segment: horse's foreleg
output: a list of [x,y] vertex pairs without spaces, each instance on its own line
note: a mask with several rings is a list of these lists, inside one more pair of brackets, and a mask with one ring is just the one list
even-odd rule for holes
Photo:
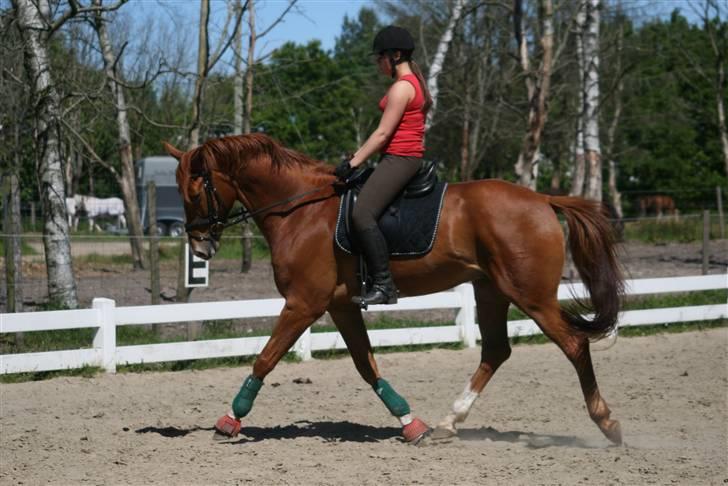
[[465,420],[474,402],[490,380],[499,366],[509,358],[511,350],[507,334],[507,314],[509,302],[491,282],[487,280],[473,282],[477,306],[478,320],[482,338],[481,362],[459,397],[454,401],[451,411],[438,425],[433,433],[433,438],[447,438],[457,434],[455,424]]
[[250,411],[266,376],[271,372],[280,360],[309,326],[319,317],[323,314],[324,310],[316,311],[305,305],[292,305],[288,300],[280,315],[269,340],[255,361],[252,374],[247,377],[233,401],[230,412],[218,420],[215,427],[217,431],[224,435],[236,436],[240,429],[240,418],[245,417]]
[[398,419],[403,428],[403,435],[406,441],[416,443],[429,431],[429,427],[418,418],[413,418],[409,405],[405,399],[397,393],[387,381],[381,378],[374,358],[373,352],[360,309],[354,306],[328,310],[346,344],[357,370],[365,381],[370,385],[392,415]]

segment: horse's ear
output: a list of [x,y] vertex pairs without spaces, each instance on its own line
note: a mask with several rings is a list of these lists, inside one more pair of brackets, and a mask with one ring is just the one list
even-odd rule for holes
[[175,158],[179,161],[180,161],[184,153],[170,144],[166,142],[162,142],[163,146],[167,153],[171,156]]

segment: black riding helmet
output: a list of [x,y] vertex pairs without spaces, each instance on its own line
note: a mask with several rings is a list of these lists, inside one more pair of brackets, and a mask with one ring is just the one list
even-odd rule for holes
[[415,49],[415,43],[410,33],[405,29],[401,27],[391,25],[384,28],[375,36],[373,43],[373,53],[380,54],[385,51],[391,50],[412,51]]
[[[386,54],[390,64],[392,72],[392,78],[396,77],[396,65],[403,62],[410,60],[415,47],[414,40],[409,32],[405,29],[401,27],[391,25],[384,28],[375,36],[373,43],[373,53],[379,55]],[[399,60],[395,61],[394,56],[394,51],[400,51],[402,55]]]

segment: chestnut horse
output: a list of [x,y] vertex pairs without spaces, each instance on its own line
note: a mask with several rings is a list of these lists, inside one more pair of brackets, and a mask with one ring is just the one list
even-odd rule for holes
[[[450,412],[434,431],[437,437],[456,435],[455,423],[464,421],[472,405],[496,371],[512,354],[507,334],[507,310],[512,302],[537,322],[544,334],[556,343],[575,367],[591,418],[610,441],[619,444],[622,439],[619,422],[610,418],[610,410],[598,389],[590,355],[589,340],[614,330],[624,285],[615,254],[615,243],[608,219],[599,204],[579,198],[542,195],[510,183],[496,180],[482,180],[448,185],[436,240],[430,253],[419,258],[393,259],[390,266],[401,295],[414,296],[446,290],[465,282],[473,282],[482,342],[481,361]],[[242,203],[248,216],[256,222],[270,247],[275,283],[286,302],[270,338],[255,361],[252,372],[233,401],[232,411],[217,422],[216,430],[234,436],[240,429],[239,419],[248,413],[265,377],[312,323],[328,311],[342,336],[362,378],[373,387],[392,414],[400,419],[406,440],[419,440],[428,427],[410,416],[408,404],[380,376],[360,310],[350,299],[361,292],[356,274],[357,258],[340,251],[333,242],[340,192],[332,167],[286,148],[263,134],[219,138],[184,153],[165,143],[167,152],[178,159],[177,180],[184,202],[189,240],[193,253],[207,260],[219,249],[222,229],[229,224],[230,210],[236,200]],[[594,317],[590,320],[561,307],[556,297],[565,257],[564,236],[556,212],[562,213],[568,224],[570,249],[582,280],[590,293]]]

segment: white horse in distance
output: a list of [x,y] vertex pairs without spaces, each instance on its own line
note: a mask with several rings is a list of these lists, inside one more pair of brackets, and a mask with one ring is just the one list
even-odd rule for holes
[[75,231],[79,228],[78,227],[79,217],[77,213],[77,207],[75,198],[71,197],[66,197],[65,200],[66,207],[68,219],[68,226]]
[[126,228],[127,224],[125,216],[125,210],[123,200],[117,197],[105,198],[98,198],[90,196],[75,195],[74,199],[76,206],[76,212],[80,212],[85,213],[89,221],[89,229],[92,231],[97,230],[101,231],[101,228],[95,224],[95,219],[104,216],[117,216],[118,228]]

